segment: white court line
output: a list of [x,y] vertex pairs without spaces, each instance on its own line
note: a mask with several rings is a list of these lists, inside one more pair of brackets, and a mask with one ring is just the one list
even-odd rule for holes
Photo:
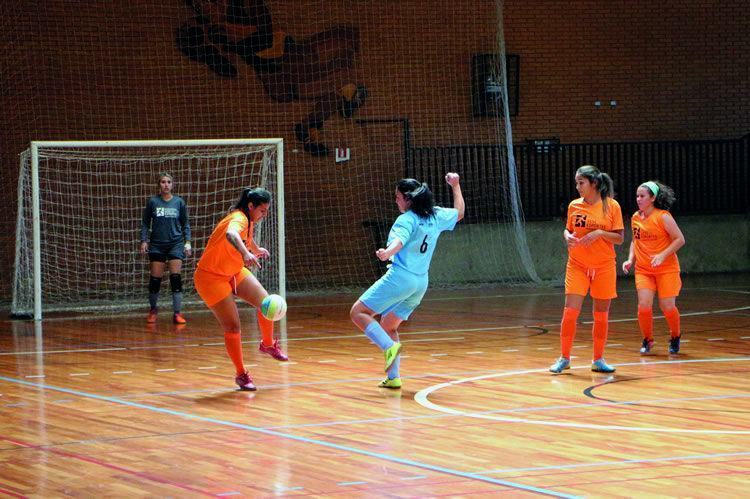
[[[547,369],[529,369],[531,370],[514,371],[484,375],[452,381],[431,386],[416,393],[414,399],[418,403],[426,408],[440,412],[456,415],[476,418],[507,422],[537,425],[605,430],[665,433],[709,434],[727,434],[750,435],[750,430],[717,430],[647,427],[611,425],[603,425],[554,421],[533,420],[492,415],[481,413],[461,411],[431,402],[428,398],[430,394],[444,388],[481,380],[539,373],[548,373]],[[683,364],[750,361],[750,356],[733,358],[674,360],[646,362],[638,362],[614,364],[616,366],[636,366],[641,367],[668,364]],[[571,367],[572,370],[583,369],[589,369],[588,365]],[[596,408],[600,404],[592,404],[588,407]]]
[[447,338],[436,338],[418,339],[414,339],[404,340],[400,342],[402,343],[406,343],[429,342],[440,341],[461,340],[465,340],[465,337],[449,337]]

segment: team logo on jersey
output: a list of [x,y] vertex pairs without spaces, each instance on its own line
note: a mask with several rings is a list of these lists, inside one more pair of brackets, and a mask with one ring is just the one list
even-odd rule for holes
[[574,223],[574,227],[586,227],[587,215],[583,214],[576,214],[575,216]]
[[174,208],[160,207],[156,207],[156,217],[178,218],[178,210]]
[[640,227],[633,227],[632,230],[633,235],[634,239],[641,239],[641,231]]

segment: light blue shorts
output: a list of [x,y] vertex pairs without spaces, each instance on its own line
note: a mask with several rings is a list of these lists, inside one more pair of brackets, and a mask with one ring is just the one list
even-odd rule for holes
[[360,296],[359,300],[376,313],[384,316],[392,312],[402,320],[407,320],[420,303],[428,287],[428,275],[416,275],[393,266],[385,274]]

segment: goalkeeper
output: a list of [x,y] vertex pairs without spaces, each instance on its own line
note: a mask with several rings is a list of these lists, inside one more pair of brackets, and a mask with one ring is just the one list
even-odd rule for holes
[[159,176],[159,194],[149,199],[143,212],[140,235],[141,245],[140,249],[142,254],[148,253],[150,264],[150,274],[148,288],[150,309],[147,320],[148,323],[155,323],[157,319],[159,293],[165,268],[169,270],[169,280],[172,293],[173,319],[174,324],[185,324],[186,320],[181,313],[182,297],[182,284],[181,271],[184,258],[192,254],[190,240],[191,234],[186,203],[183,199],[172,194],[173,180],[171,175],[164,173]]

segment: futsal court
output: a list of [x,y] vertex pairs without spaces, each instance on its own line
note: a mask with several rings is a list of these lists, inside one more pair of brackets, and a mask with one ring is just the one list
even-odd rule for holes
[[684,318],[681,354],[668,356],[666,326],[656,312],[654,355],[640,356],[633,281],[620,280],[619,297],[613,303],[606,359],[618,368],[613,375],[592,373],[589,301],[585,305],[573,350],[572,369],[556,376],[546,370],[559,353],[559,322],[563,293],[559,288],[509,288],[432,291],[401,332],[403,389],[392,390],[376,387],[383,377],[381,353],[349,321],[348,310],[357,295],[289,299],[285,342],[291,361],[284,363],[260,354],[252,309],[243,308],[244,349],[258,392],[237,391],[220,332],[212,315],[196,306],[186,311],[187,326],[173,326],[165,313],[153,327],[141,315],[48,319],[43,322],[3,321],[0,342],[1,495],[11,497],[109,496],[130,497],[228,497],[297,496],[354,497],[637,496],[662,495],[701,497],[720,489],[724,497],[743,497],[750,484],[750,405],[747,379],[750,368],[750,275],[685,276],[680,306]]

